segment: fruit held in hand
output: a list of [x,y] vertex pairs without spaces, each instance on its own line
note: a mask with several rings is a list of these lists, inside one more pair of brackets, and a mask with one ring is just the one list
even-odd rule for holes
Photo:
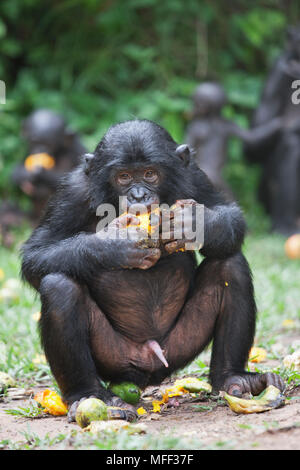
[[125,402],[133,405],[137,404],[140,399],[141,394],[141,390],[135,384],[128,382],[123,382],[119,384],[112,384],[110,387],[111,391],[116,395],[120,397]]
[[107,406],[102,400],[95,398],[89,398],[82,401],[78,406],[76,413],[76,421],[78,425],[82,428],[84,428],[89,425],[92,421],[103,420],[108,420],[108,413]]

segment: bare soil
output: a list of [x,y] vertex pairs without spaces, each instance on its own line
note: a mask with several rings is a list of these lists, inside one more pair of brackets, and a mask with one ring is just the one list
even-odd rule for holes
[[[294,399],[287,400],[283,407],[265,412],[245,415],[234,413],[224,402],[210,397],[194,397],[189,394],[173,400],[175,406],[164,405],[159,413],[152,413],[152,400],[157,397],[158,389],[153,388],[146,389],[138,406],[142,406],[149,412],[140,418],[141,422],[145,423],[148,432],[152,434],[180,436],[187,438],[194,438],[206,448],[228,448],[246,450],[300,450],[300,388],[288,387],[286,396]],[[7,440],[15,443],[27,441],[24,433],[34,433],[42,438],[48,435],[53,438],[59,434],[68,434],[73,430],[79,430],[77,423],[68,423],[67,417],[55,417],[47,415],[45,417],[33,419],[13,416],[5,413],[5,409],[28,407],[29,403],[29,396],[24,396],[17,399],[8,396],[0,404],[0,442]],[[34,387],[32,392],[36,393],[42,387]],[[271,366],[274,367],[274,360]]]

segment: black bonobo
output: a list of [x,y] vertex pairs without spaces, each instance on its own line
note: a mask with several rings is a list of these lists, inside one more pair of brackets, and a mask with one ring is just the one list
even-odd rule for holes
[[[74,419],[78,401],[94,395],[109,404],[126,407],[129,420],[135,410],[103,387],[100,379],[114,382],[131,381],[142,387],[159,383],[170,374],[190,362],[213,340],[210,379],[215,390],[224,390],[237,395],[250,391],[257,395],[270,383],[284,389],[283,379],[272,373],[261,374],[246,372],[245,367],[254,336],[256,311],[250,270],[241,250],[245,229],[245,224],[239,207],[234,203],[224,202],[205,175],[190,158],[187,145],[177,145],[165,129],[150,121],[144,120],[132,120],[112,126],[100,141],[94,153],[85,155],[83,163],[69,174],[50,201],[45,216],[23,248],[22,272],[25,279],[40,293],[42,305],[40,328],[43,347],[50,366],[69,408],[69,420]],[[99,220],[96,215],[97,207],[104,203],[116,207],[117,216],[110,225],[118,232],[136,217],[127,214],[121,215],[119,209],[119,198],[126,196],[129,205],[139,203],[148,206],[155,204],[174,206],[178,215],[184,206],[204,205],[204,243],[200,251],[205,258],[198,267],[192,251],[179,251],[183,241],[176,238],[176,231],[171,228],[169,236],[160,247],[141,246],[137,240],[123,237],[109,238],[96,231]]]

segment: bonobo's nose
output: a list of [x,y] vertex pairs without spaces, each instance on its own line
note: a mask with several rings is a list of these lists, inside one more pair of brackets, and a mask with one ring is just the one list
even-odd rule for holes
[[141,202],[146,202],[146,199],[147,201],[149,195],[149,191],[145,188],[143,187],[135,186],[130,189],[128,196],[129,199],[132,203],[136,202],[140,203]]

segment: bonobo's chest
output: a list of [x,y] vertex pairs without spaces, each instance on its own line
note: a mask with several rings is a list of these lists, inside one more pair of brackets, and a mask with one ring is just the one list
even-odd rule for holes
[[134,341],[143,342],[149,339],[160,339],[172,326],[184,304],[194,276],[195,268],[195,263],[192,255],[187,253],[177,253],[162,259],[154,266],[146,271],[140,269],[108,271],[100,274],[90,287],[91,295],[116,329]]

